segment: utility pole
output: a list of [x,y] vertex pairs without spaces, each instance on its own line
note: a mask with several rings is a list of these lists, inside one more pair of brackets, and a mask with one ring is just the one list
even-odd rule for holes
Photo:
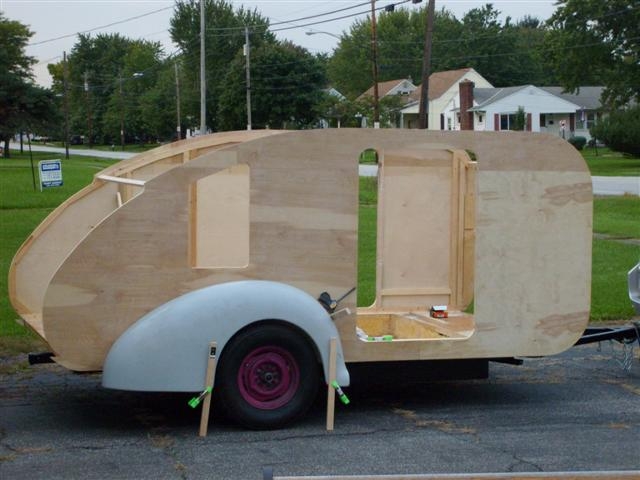
[[66,50],[63,53],[63,100],[64,104],[65,126],[65,159],[69,159],[69,124],[68,101],[68,70],[67,65]]
[[88,79],[88,72],[85,71],[84,76],[84,85],[86,108],[87,113],[88,135],[88,144],[91,149],[93,145],[92,140],[92,123],[91,110],[90,93]]
[[200,0],[200,87],[201,85],[200,94],[200,134],[205,135],[207,131],[206,122],[206,89],[205,66],[205,0]]
[[429,0],[426,16],[426,20],[425,41],[422,74],[421,96],[419,108],[419,129],[428,129],[429,100],[428,98],[429,92],[429,83],[431,56],[434,12],[435,8],[435,0]]
[[245,26],[245,37],[244,54],[246,58],[246,98],[247,120],[247,129],[248,131],[252,130],[251,105],[251,89],[250,66],[250,49],[249,30],[247,26]]
[[372,40],[371,38],[372,46],[372,68],[374,88],[374,128],[380,128],[379,96],[378,85],[377,45],[377,34],[375,8],[375,0],[371,0]]
[[181,140],[181,123],[180,100],[180,96],[179,73],[178,64],[176,61],[174,64],[175,68],[175,72],[176,94],[176,103],[177,121],[177,125],[176,129],[177,133],[177,140]]
[[119,86],[120,108],[120,128],[121,150],[123,151],[125,150],[124,129],[124,105],[123,96],[122,79],[122,75],[120,71],[119,76]]

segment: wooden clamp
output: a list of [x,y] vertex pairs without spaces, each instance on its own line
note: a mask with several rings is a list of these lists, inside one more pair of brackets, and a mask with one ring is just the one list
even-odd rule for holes
[[[209,348],[205,381],[205,390],[211,392],[213,387],[216,363],[217,342],[210,342]],[[208,393],[204,399],[201,416],[199,436],[204,437],[207,435],[211,400],[212,393]]]
[[327,385],[327,404],[326,427],[327,431],[333,431],[334,427],[335,399],[335,390],[333,386],[333,382],[336,381],[337,361],[337,338],[333,337],[330,339],[329,350],[329,373]]

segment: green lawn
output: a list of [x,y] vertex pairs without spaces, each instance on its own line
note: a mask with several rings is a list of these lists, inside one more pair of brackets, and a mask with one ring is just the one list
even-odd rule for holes
[[[14,254],[22,243],[39,223],[58,205],[74,193],[92,181],[93,175],[115,162],[111,160],[99,159],[93,157],[73,156],[68,160],[62,160],[63,187],[49,188],[41,192],[37,187],[34,191],[31,165],[28,153],[22,154],[12,150],[10,159],[0,158],[0,293],[0,336],[24,335],[27,331],[14,321],[17,317],[10,305],[7,294],[8,288],[8,270]],[[37,161],[60,158],[59,155],[41,152],[33,152],[33,160],[36,171],[36,183],[37,181]]]
[[634,157],[629,157],[617,152],[614,152],[607,148],[598,148],[597,153],[595,148],[587,147],[581,152],[587,163],[592,175],[597,176],[640,176],[640,158]]
[[593,240],[592,281],[591,293],[592,297],[591,308],[591,320],[596,321],[629,319],[635,315],[628,296],[627,273],[634,265],[640,261],[640,246],[624,244],[609,240]]
[[594,223],[593,228],[594,232],[608,235],[618,238],[633,238],[640,239],[640,197],[628,195],[617,197],[600,197],[594,199]]

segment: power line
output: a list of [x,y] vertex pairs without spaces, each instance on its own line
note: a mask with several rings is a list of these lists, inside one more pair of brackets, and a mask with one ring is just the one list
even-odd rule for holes
[[173,6],[169,6],[171,7],[166,7],[128,18],[108,24],[90,29],[82,31],[64,35],[57,37],[27,44],[29,46],[34,46],[52,42],[63,39],[75,36],[76,35],[88,33],[124,23],[158,13],[173,8]]

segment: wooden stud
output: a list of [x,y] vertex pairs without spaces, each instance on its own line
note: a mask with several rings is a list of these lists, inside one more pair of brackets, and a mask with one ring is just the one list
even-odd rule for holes
[[[209,344],[206,374],[205,381],[205,388],[209,388],[213,389],[216,364],[216,358],[217,342],[210,342]],[[203,437],[207,435],[207,431],[208,427],[211,399],[213,391],[205,396],[203,402],[200,425],[199,432],[199,436]]]
[[327,404],[326,427],[327,431],[333,431],[334,427],[335,401],[336,392],[332,384],[332,382],[336,380],[337,364],[337,338],[333,337],[330,339],[329,350],[329,377],[327,395]]

